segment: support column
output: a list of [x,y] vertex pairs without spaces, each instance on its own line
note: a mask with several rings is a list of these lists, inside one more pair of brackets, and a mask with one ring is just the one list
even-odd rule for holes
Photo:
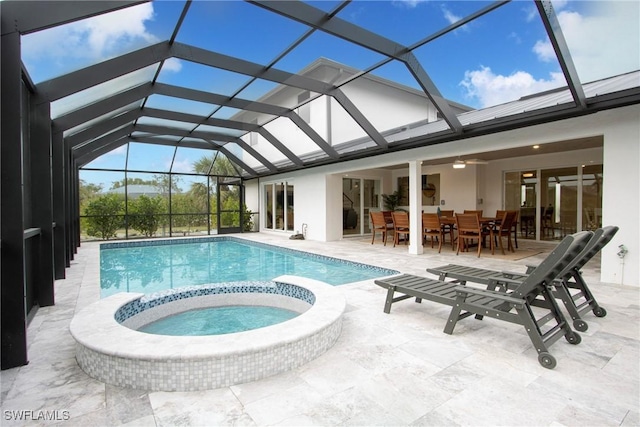
[[72,181],[72,210],[74,239],[73,254],[77,253],[77,248],[81,246],[80,214],[79,178],[77,162],[73,159],[70,170]]
[[421,185],[421,165],[419,161],[414,160],[409,162],[409,196],[410,238],[409,253],[418,255],[423,253],[422,236],[422,208]]
[[70,267],[70,263],[74,256],[74,243],[72,221],[72,198],[71,194],[72,182],[72,172],[70,172],[71,164],[71,153],[67,143],[65,141],[63,151],[63,157],[64,163],[63,167],[64,173],[64,196],[65,216],[65,220],[64,224],[65,228],[65,240],[66,244],[65,259],[66,267]]
[[32,102],[29,124],[30,128],[30,158],[31,198],[30,203],[32,214],[32,220],[28,227],[40,228],[40,236],[32,242],[36,245],[34,253],[37,257],[38,267],[34,272],[36,301],[40,307],[54,305],[54,274],[53,251],[53,216],[51,162],[51,131],[50,108],[49,102]]
[[1,104],[0,119],[2,124],[0,135],[0,197],[1,205],[0,219],[1,249],[1,321],[2,335],[1,344],[1,369],[7,369],[27,364],[27,337],[24,229],[23,216],[24,202],[23,198],[21,110],[21,87],[22,89],[20,50],[20,36],[18,32],[1,35],[0,60],[2,64],[1,71]]
[[65,153],[64,151],[63,134],[60,132],[52,134],[52,180],[53,202],[53,219],[55,226],[53,230],[54,252],[54,267],[55,271],[54,275],[55,279],[64,279],[66,276],[66,253],[67,249],[65,217],[65,193],[64,186],[65,180],[64,157]]

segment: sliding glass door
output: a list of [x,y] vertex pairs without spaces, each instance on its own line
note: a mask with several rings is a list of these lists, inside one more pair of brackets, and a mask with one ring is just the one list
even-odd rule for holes
[[546,169],[541,171],[541,181],[545,187],[541,193],[540,206],[540,236],[541,240],[561,240],[565,235],[575,233],[577,229],[577,219],[578,191],[579,183],[576,167]]
[[285,182],[265,184],[263,193],[264,197],[263,205],[263,209],[265,213],[264,224],[265,229],[288,231],[294,231],[294,188],[293,184]]
[[343,235],[348,236],[368,234],[372,231],[369,219],[369,213],[371,209],[378,209],[381,197],[380,194],[380,180],[357,178],[343,178],[343,192],[342,196],[343,204],[342,208],[343,228]]
[[580,230],[592,230],[602,226],[602,165],[591,165],[580,167],[568,167],[508,172],[504,173],[504,207],[508,210],[519,210],[519,237],[524,238],[544,240],[560,240],[565,236]]

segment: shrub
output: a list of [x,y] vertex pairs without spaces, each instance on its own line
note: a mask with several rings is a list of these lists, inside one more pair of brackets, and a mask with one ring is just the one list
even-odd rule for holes
[[122,217],[124,204],[120,197],[114,194],[108,194],[89,201],[85,209],[87,232],[88,235],[97,237],[107,240],[116,236],[116,232],[122,225]]
[[152,237],[158,229],[162,218],[162,214],[164,210],[162,197],[157,197],[151,198],[145,195],[141,195],[136,199],[129,201],[129,213],[128,220],[129,226],[147,237]]

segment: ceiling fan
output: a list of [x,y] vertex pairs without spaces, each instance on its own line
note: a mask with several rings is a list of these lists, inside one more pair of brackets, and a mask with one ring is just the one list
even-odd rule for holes
[[467,164],[468,165],[487,164],[489,162],[484,160],[478,159],[472,159],[466,160],[456,159],[453,164],[453,168],[458,169],[464,168]]

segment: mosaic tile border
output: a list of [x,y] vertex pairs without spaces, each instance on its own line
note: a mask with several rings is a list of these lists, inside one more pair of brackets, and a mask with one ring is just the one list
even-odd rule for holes
[[161,245],[185,244],[201,242],[230,241],[250,246],[259,247],[274,251],[295,254],[299,256],[311,259],[316,259],[338,263],[373,271],[383,276],[398,274],[399,271],[389,269],[366,264],[323,255],[315,254],[295,249],[287,248],[283,248],[265,243],[252,241],[231,236],[210,236],[206,237],[179,238],[171,239],[166,239],[102,243],[99,250],[107,249]]
[[[311,279],[288,275],[275,278],[274,282],[299,287],[315,295],[315,303],[301,315],[286,322],[259,329],[232,334],[211,336],[177,337],[147,334],[130,329],[116,321],[115,315],[120,308],[144,296],[139,293],[118,293],[88,306],[73,317],[69,330],[76,341],[76,359],[80,367],[93,378],[117,386],[156,391],[192,391],[218,388],[260,379],[296,368],[314,359],[332,347],[342,331],[342,319],[346,306],[345,298],[339,288]],[[272,294],[262,294],[270,297],[291,298]],[[236,295],[251,296],[248,292]],[[221,296],[232,294],[217,294]]]
[[300,300],[312,306],[315,302],[315,295],[307,289],[292,284],[269,281],[252,281],[250,282],[231,282],[218,284],[200,285],[165,290],[144,296],[128,303],[119,308],[115,314],[115,320],[122,324],[130,318],[143,312],[175,301],[220,294],[267,294],[280,295]]

